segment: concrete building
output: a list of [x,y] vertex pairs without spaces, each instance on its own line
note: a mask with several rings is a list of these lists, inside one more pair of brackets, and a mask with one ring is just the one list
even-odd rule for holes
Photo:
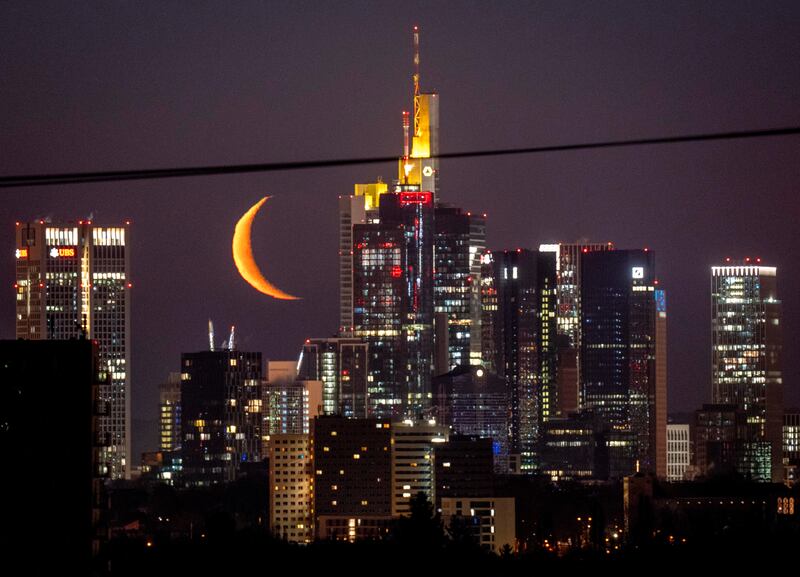
[[449,432],[447,427],[432,423],[405,421],[392,425],[391,446],[392,516],[398,516],[410,514],[410,501],[420,492],[424,492],[431,502],[435,502],[436,498],[435,491],[436,487],[434,457],[434,448],[447,442]]
[[449,526],[455,519],[459,519],[470,527],[476,542],[482,547],[499,554],[505,546],[509,546],[512,551],[516,551],[515,499],[507,497],[494,497],[472,498],[448,497],[441,500],[441,514],[445,526]]
[[667,424],[667,480],[675,482],[685,480],[685,476],[691,464],[691,449],[690,428],[690,424]]
[[270,530],[274,536],[296,543],[310,543],[314,537],[313,500],[313,459],[311,442],[309,434],[274,434],[269,446],[270,512]]

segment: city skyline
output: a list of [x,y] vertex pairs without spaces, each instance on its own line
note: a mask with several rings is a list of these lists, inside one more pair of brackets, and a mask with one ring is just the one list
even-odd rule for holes
[[[160,183],[107,184],[12,191],[0,214],[9,231],[15,222],[51,215],[55,221],[84,218],[94,210],[101,225],[132,219],[137,230],[132,259],[134,339],[134,419],[156,419],[157,387],[177,365],[180,352],[205,349],[205,323],[209,316],[237,324],[241,347],[275,359],[296,358],[305,338],[328,336],[336,332],[336,200],[352,190],[352,183],[392,178],[393,166],[310,171],[302,175],[217,177]],[[688,410],[710,401],[711,378],[708,281],[710,267],[728,257],[758,256],[777,268],[784,309],[785,343],[798,340],[798,306],[787,297],[798,292],[798,260],[788,216],[798,206],[790,194],[799,174],[791,165],[794,139],[741,142],[487,161],[442,161],[441,200],[488,214],[487,248],[523,247],[588,238],[595,242],[613,241],[618,248],[651,247],[659,253],[659,273],[670,292],[670,408]],[[574,81],[555,65],[559,55],[585,54],[582,43],[558,42],[551,32],[552,48],[531,56],[542,68],[529,75],[518,59],[507,69],[491,68],[473,51],[478,71],[454,61],[450,41],[475,29],[480,16],[468,12],[462,23],[445,22],[441,9],[421,19],[423,84],[440,92],[443,150],[560,142],[598,137],[646,136],[694,131],[698,128],[742,129],[792,124],[798,113],[782,101],[800,93],[792,66],[760,72],[767,96],[752,87],[748,98],[710,97],[710,102],[690,107],[690,79],[715,66],[725,49],[737,51],[724,33],[747,16],[744,9],[716,21],[709,13],[694,14],[724,38],[697,64],[688,49],[701,41],[687,28],[675,62],[656,49],[656,56],[671,64],[692,63],[678,89],[658,99],[656,89],[630,82],[634,96],[619,93],[620,87],[655,63],[626,61],[617,75],[603,68],[611,84]],[[397,152],[400,141],[399,111],[409,108],[411,80],[409,20],[390,25],[383,56],[358,62],[365,40],[340,42],[324,63],[364,74],[370,90],[347,88],[319,66],[319,53],[285,39],[304,72],[317,71],[341,134],[334,139],[315,137],[316,112],[292,131],[276,121],[270,108],[250,101],[264,90],[282,115],[315,104],[311,92],[294,104],[282,99],[272,84],[253,84],[234,74],[251,105],[239,116],[217,111],[216,130],[191,125],[183,135],[227,135],[216,146],[179,148],[177,139],[147,126],[113,146],[137,154],[120,156],[98,148],[115,134],[100,125],[114,112],[130,122],[139,116],[124,104],[110,105],[114,92],[90,83],[89,100],[106,105],[96,123],[81,129],[78,152],[66,153],[64,136],[58,135],[37,154],[19,133],[25,126],[9,116],[32,109],[16,101],[4,114],[3,148],[12,152],[0,161],[2,174],[207,162],[310,158]],[[307,297],[303,303],[277,303],[255,293],[239,279],[227,253],[235,219],[264,192],[274,194],[272,213],[256,226],[253,243],[281,287]],[[531,111],[522,108],[513,88],[506,95],[491,83],[510,83],[514,72],[524,72],[521,87],[535,80],[550,87],[535,91]],[[28,61],[39,74],[17,84],[35,89],[34,105],[48,102],[40,92],[54,81],[51,65]],[[787,407],[797,403],[798,361],[788,352],[784,362]],[[506,45],[490,42],[492,56],[527,44],[529,37],[513,25]],[[635,10],[622,29],[652,28],[654,19]],[[140,451],[155,447],[155,432],[143,440],[134,423],[134,464]],[[779,33],[746,64],[760,63],[786,39]],[[577,34],[588,24],[581,19],[570,24],[557,10],[547,17]],[[741,69],[732,66],[719,72],[723,86],[736,87]],[[240,52],[229,49],[211,63],[219,75]],[[506,102],[521,115],[522,134],[497,109],[508,110]],[[141,96],[149,74],[134,68],[131,81]],[[763,23],[746,26],[745,51]],[[180,94],[161,83],[150,98]],[[17,54],[25,42],[12,34],[8,53]],[[72,135],[74,115],[54,125]],[[330,35],[314,17],[310,24],[325,41]],[[595,99],[585,99],[580,91],[605,87]],[[603,48],[614,53],[615,43],[599,32]],[[222,97],[212,90],[212,100],[200,99],[214,118],[213,98]],[[262,122],[268,133],[249,130],[250,122]],[[356,133],[361,146],[339,146]],[[148,152],[136,144],[154,139],[158,143]],[[590,110],[600,113],[601,122],[587,123]],[[1,337],[12,338],[10,323],[3,323]],[[664,51],[670,42],[659,36],[653,42]],[[615,94],[633,109],[610,104]],[[0,278],[12,281],[13,270],[7,265]],[[362,24],[378,17],[378,11],[359,17]],[[271,55],[248,65],[275,64]],[[493,18],[505,22],[511,16],[500,9]],[[582,120],[580,128],[566,122],[570,114]],[[2,317],[14,318],[6,299]],[[309,17],[299,9],[283,18]],[[287,71],[289,88],[300,78]],[[192,299],[165,298],[192,293]],[[151,109],[150,123],[162,114]],[[257,34],[242,41],[257,44]],[[13,251],[10,231],[5,246]],[[229,117],[235,132],[224,127]]]

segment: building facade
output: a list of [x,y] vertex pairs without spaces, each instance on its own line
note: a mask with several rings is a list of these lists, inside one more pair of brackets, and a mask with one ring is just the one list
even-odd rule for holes
[[685,480],[687,472],[691,464],[691,449],[690,428],[690,424],[667,424],[667,475],[666,479],[673,482]]
[[272,436],[269,448],[270,510],[270,530],[274,536],[295,543],[309,543],[314,539],[313,509],[313,457],[309,434],[277,434]]
[[368,344],[363,340],[351,338],[328,338],[324,339],[307,339],[302,349],[298,374],[299,380],[314,380],[323,382],[322,397],[322,414],[339,415],[354,418],[366,418],[368,414],[369,399],[368,388],[369,367],[368,362]]
[[780,321],[781,302],[777,298],[776,268],[763,266],[748,260],[738,265],[714,266],[711,270],[712,385],[712,399],[715,404],[734,404],[746,411],[748,426],[743,441],[746,454],[738,465],[738,472],[746,477],[763,481],[779,481],[782,477],[781,435],[783,414],[783,390],[781,368],[782,339]]
[[612,436],[620,436],[616,453],[621,460],[610,459],[610,477],[627,475],[639,470],[652,472],[663,478],[666,474],[666,296],[657,286],[654,252],[645,249],[588,252],[582,253],[581,274],[581,332],[579,349],[581,409],[594,411],[596,423]]
[[101,386],[100,393],[102,400],[109,403],[110,413],[99,420],[101,431],[110,435],[111,443],[102,450],[102,459],[110,464],[112,478],[128,477],[130,466],[130,366],[130,225],[106,227],[94,225],[89,221],[56,224],[38,221],[30,223],[17,223],[15,232],[16,246],[16,338],[32,340],[86,338],[98,341],[101,365],[110,376],[110,382]]
[[434,457],[435,448],[447,442],[449,432],[446,427],[432,423],[407,421],[393,424],[391,441],[392,455],[392,516],[404,516],[410,514],[410,502],[420,492],[424,493],[433,504],[436,498],[435,492],[436,488]]
[[435,236],[434,305],[435,312],[445,325],[442,342],[437,342],[437,354],[441,346],[447,360],[438,364],[436,374],[443,374],[460,365],[481,364],[481,352],[480,325],[481,319],[480,294],[481,256],[485,249],[486,215],[473,214],[454,207],[439,204],[435,210]]
[[223,350],[181,354],[181,431],[182,485],[189,487],[202,487],[236,480],[241,463],[261,461],[262,393],[261,377],[262,373],[261,354],[234,350]]
[[318,531],[347,527],[350,520],[371,519],[369,526],[373,527],[380,526],[375,519],[390,519],[392,512],[391,447],[392,423],[386,419],[350,419],[339,416],[320,416],[314,420],[313,435],[314,459],[314,509]]

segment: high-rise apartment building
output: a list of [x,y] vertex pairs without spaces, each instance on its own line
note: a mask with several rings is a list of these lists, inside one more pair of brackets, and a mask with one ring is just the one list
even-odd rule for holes
[[374,537],[383,534],[392,512],[391,447],[391,433],[392,423],[386,419],[350,419],[339,416],[322,416],[315,419],[313,429],[314,469],[314,508],[317,532],[320,537],[343,538],[353,540],[366,536]]
[[654,472],[662,478],[666,475],[666,295],[657,286],[654,252],[645,249],[589,252],[582,253],[581,278],[580,392],[582,409],[592,410],[605,432],[621,437],[615,441],[618,458],[610,458],[609,473],[612,477],[627,475],[637,470]]
[[781,303],[777,297],[776,267],[761,266],[760,259],[752,262],[748,259],[739,264],[711,267],[712,397],[714,403],[736,405],[747,413],[746,448],[744,458],[737,466],[738,472],[751,479],[765,481],[779,481],[782,477],[781,434],[783,414],[781,363],[782,342],[780,320]]
[[109,464],[112,478],[128,477],[130,465],[130,385],[131,381],[130,342],[130,228],[128,222],[123,226],[101,227],[84,220],[73,224],[38,221],[30,223],[17,223],[15,233],[16,251],[16,337],[22,339],[67,339],[83,337],[98,341],[101,369],[110,375],[110,381],[100,387],[101,400],[109,403],[110,412],[99,420],[100,431],[110,435],[110,445],[102,450],[101,459]]
[[310,543],[314,537],[313,502],[313,457],[309,434],[278,434],[272,436],[269,448],[270,510],[270,530],[274,536],[295,543]]
[[236,480],[241,463],[261,461],[262,393],[261,375],[262,371],[261,354],[234,350],[220,350],[181,354],[181,378],[182,482],[186,487],[207,486]]
[[361,339],[347,338],[325,338],[321,339],[307,339],[304,344],[299,362],[298,376],[300,380],[311,380],[323,382],[322,397],[322,414],[339,415],[354,418],[366,418],[368,414],[368,344]]

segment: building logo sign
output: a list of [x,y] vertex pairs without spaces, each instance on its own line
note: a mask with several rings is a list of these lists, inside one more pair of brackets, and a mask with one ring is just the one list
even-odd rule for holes
[[76,256],[76,251],[75,247],[52,247],[49,252],[51,258],[67,257],[68,258]]
[[26,248],[19,248],[15,250],[15,256],[17,259],[28,258],[28,249]]
[[642,267],[633,267],[632,270],[632,278],[635,279],[643,279],[644,277],[644,268]]

